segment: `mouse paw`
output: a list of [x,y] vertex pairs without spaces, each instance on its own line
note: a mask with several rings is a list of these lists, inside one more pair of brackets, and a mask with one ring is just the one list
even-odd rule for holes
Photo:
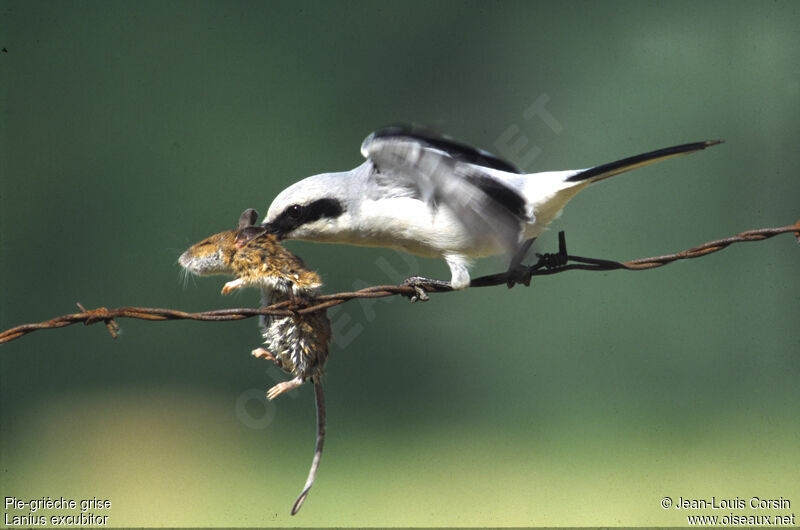
[[255,357],[273,361],[274,362],[277,360],[274,355],[263,347],[260,347],[252,350],[251,354]]
[[268,390],[267,395],[268,400],[272,400],[279,395],[283,393],[298,387],[303,384],[304,380],[299,376],[291,380],[280,383],[274,386]]
[[228,294],[239,288],[243,286],[243,281],[240,277],[239,279],[227,282],[222,288],[221,293],[224,295]]

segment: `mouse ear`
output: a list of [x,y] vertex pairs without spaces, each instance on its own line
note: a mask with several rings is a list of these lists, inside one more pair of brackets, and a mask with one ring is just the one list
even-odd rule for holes
[[257,238],[266,233],[266,228],[259,226],[245,226],[238,229],[236,235],[235,246],[240,248],[244,246],[253,239]]
[[258,212],[251,208],[244,211],[241,215],[238,222],[238,229],[241,229],[245,227],[254,225],[257,220],[258,216]]

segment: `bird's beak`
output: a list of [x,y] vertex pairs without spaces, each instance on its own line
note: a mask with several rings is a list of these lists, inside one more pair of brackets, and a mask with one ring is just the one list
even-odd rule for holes
[[261,226],[264,232],[275,235],[279,240],[283,240],[285,235],[281,229],[277,226],[271,223],[265,222]]

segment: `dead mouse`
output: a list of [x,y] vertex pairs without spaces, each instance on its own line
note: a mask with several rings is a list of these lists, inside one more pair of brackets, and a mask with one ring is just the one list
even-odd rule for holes
[[[180,256],[179,262],[187,271],[200,276],[219,274],[233,275],[236,279],[226,283],[222,290],[224,295],[242,287],[260,287],[262,292],[262,304],[266,306],[287,300],[310,300],[318,295],[322,284],[319,275],[306,267],[301,259],[282,247],[275,236],[254,224],[258,217],[256,210],[248,209],[240,217],[237,229],[218,233],[193,245]],[[292,516],[298,512],[313,484],[322,454],[325,432],[325,406],[321,379],[331,337],[330,321],[323,310],[303,315],[279,316],[262,315],[260,325],[266,348],[260,347],[251,351],[254,356],[270,360],[284,371],[294,376],[291,380],[280,383],[269,389],[267,396],[270,401],[282,393],[297,387],[309,379],[314,383],[317,418],[317,436],[314,456],[305,486],[292,508]]]

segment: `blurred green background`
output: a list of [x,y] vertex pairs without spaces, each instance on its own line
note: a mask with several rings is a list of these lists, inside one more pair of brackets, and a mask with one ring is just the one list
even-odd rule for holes
[[[720,147],[634,172],[585,190],[542,239],[541,251],[555,250],[557,229],[565,229],[571,253],[622,260],[676,251],[747,229],[791,224],[800,218],[800,2],[403,2],[1,2],[0,16],[2,112],[1,328],[38,321],[86,307],[139,305],[196,311],[258,304],[254,290],[220,298],[223,278],[182,279],[176,260],[182,250],[208,234],[232,227],[245,207],[265,210],[279,190],[306,175],[355,167],[361,160],[358,147],[369,131],[395,121],[427,124],[537,171],[586,167],[681,142],[723,138]],[[114,342],[101,326],[42,331],[1,347],[0,497],[111,498],[110,525],[330,526],[335,525],[685,525],[685,511],[661,509],[661,498],[789,498],[791,511],[734,511],[762,515],[796,512],[800,501],[800,248],[789,235],[648,272],[568,273],[537,279],[530,289],[475,289],[412,305],[401,299],[347,304],[331,314],[338,335],[326,371],[330,429],[318,480],[303,510],[293,519],[288,512],[305,479],[313,448],[314,412],[310,386],[266,404],[261,394],[284,375],[248,354],[260,342],[255,323],[121,322],[123,334]],[[292,242],[288,246],[324,275],[327,293],[400,280],[411,272],[447,278],[445,264],[380,250]],[[541,97],[558,127],[524,114]],[[500,271],[501,260],[480,262],[475,275]]]

